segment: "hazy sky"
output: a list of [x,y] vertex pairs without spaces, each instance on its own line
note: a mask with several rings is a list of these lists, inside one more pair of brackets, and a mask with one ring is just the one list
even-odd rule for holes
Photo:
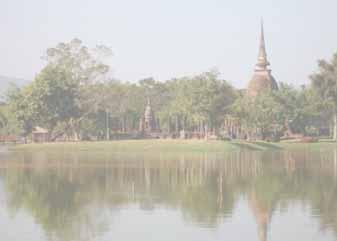
[[260,19],[264,17],[267,50],[273,73],[277,80],[299,85],[308,81],[308,75],[315,70],[317,58],[330,58],[337,49],[337,0],[133,0],[0,0],[0,75],[33,79],[45,63],[40,59],[46,48],[54,46],[59,42],[67,42],[76,37],[84,41],[86,45],[93,47],[97,44],[103,44],[111,47],[114,53],[111,63],[115,78],[132,81],[152,76],[159,80],[165,80],[169,78],[195,74],[215,68],[221,72],[222,76],[236,86],[243,87],[249,81],[257,57]]

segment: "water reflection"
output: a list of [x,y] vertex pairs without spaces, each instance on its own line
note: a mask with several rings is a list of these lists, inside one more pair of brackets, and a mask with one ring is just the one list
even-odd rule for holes
[[[78,152],[68,153],[14,153],[3,155],[0,164],[0,178],[3,183],[6,197],[6,207],[10,213],[15,214],[25,210],[43,230],[50,240],[94,240],[108,233],[116,217],[121,210],[141,209],[151,214],[155,209],[176,210],[181,213],[183,222],[204,229],[215,229],[227,220],[231,220],[237,204],[242,200],[246,203],[256,222],[256,240],[268,241],[268,235],[275,212],[285,213],[297,202],[303,207],[309,207],[311,217],[320,223],[319,231],[329,230],[337,233],[336,151],[313,151],[300,150],[292,152],[281,151],[267,152],[242,151],[229,154],[204,153],[198,154],[115,154]],[[245,227],[237,227],[244,231]],[[242,219],[248,218],[242,215]]]

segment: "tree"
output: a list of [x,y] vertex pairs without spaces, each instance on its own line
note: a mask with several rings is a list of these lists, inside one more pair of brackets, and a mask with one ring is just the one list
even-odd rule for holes
[[20,129],[17,121],[16,121],[14,113],[10,110],[10,108],[8,104],[4,103],[5,104],[0,104],[0,135],[19,135],[20,133]]
[[73,39],[70,43],[59,43],[55,48],[51,48],[47,50],[46,59],[48,63],[46,68],[50,66],[54,67],[66,74],[69,78],[69,82],[75,86],[77,91],[74,95],[76,98],[75,102],[79,111],[65,123],[63,130],[59,131],[58,136],[62,135],[66,132],[72,131],[77,139],[79,138],[80,124],[82,120],[95,111],[97,111],[99,105],[106,100],[106,96],[99,91],[91,91],[94,89],[100,89],[99,83],[103,83],[109,80],[108,74],[110,70],[110,67],[104,63],[104,59],[112,55],[111,49],[105,46],[97,46],[91,50],[84,46],[81,41],[77,39]]
[[3,109],[5,108],[2,106],[0,108],[0,130],[1,130],[7,125],[8,121]]
[[282,111],[282,106],[275,97],[275,91],[267,91],[262,93],[261,93],[254,98],[252,98],[246,95],[239,99],[233,104],[232,108],[233,112],[240,120],[243,128],[246,132],[248,139],[249,139],[256,135],[260,135],[262,139],[266,139],[268,137],[273,137],[278,138],[280,135],[283,128],[284,120],[284,115]]
[[168,84],[169,94],[167,107],[162,111],[171,117],[174,116],[178,122],[176,125],[188,130],[196,130],[203,131],[208,128],[216,130],[219,128],[222,123],[225,114],[229,112],[229,107],[234,101],[236,97],[236,94],[233,88],[224,80],[220,79],[217,72],[211,71],[195,76],[171,80]]
[[277,102],[281,104],[282,110],[281,110],[284,116],[284,128],[285,134],[289,135],[296,134],[311,135],[314,133],[310,133],[306,130],[313,128],[319,130],[323,126],[327,124],[324,120],[329,119],[329,109],[327,105],[316,93],[311,87],[307,87],[303,86],[300,88],[295,88],[289,84],[280,83],[278,91],[274,93]]
[[8,104],[9,112],[13,114],[13,123],[16,123],[20,133],[25,139],[32,131],[35,123],[38,111],[37,110],[36,102],[34,102],[34,94],[31,85],[21,88],[16,87],[18,86],[12,86],[7,93],[6,99]]
[[96,48],[90,50],[88,47],[84,46],[81,40],[77,39],[73,39],[68,43],[59,43],[56,47],[47,49],[46,54],[44,58],[47,62],[47,64],[62,69],[70,74],[73,81],[77,82],[79,84],[90,84],[98,82],[104,82],[107,78],[106,74],[110,72],[110,67],[106,64],[102,63],[104,59],[112,55],[111,49],[107,47],[102,45],[96,46]]
[[310,76],[313,89],[314,89],[326,104],[332,106],[332,113],[334,117],[333,120],[334,125],[333,138],[337,142],[337,53],[333,55],[333,56],[330,62],[325,60],[319,60],[318,65],[318,69],[315,73]]
[[[37,110],[36,117],[36,122],[48,129],[50,134],[53,135],[55,129],[59,123],[68,123],[71,119],[79,116],[79,108],[76,102],[80,94],[78,91],[79,85],[71,76],[69,72],[57,66],[49,65],[43,69],[32,84],[33,99],[32,99]],[[55,136],[51,136],[52,140]]]
[[23,135],[26,136],[31,132],[34,126],[40,125],[48,129],[52,140],[66,133],[71,135],[78,136],[79,132],[80,122],[90,114],[97,110],[98,106],[106,99],[100,90],[95,90],[99,87],[98,83],[104,83],[107,79],[107,75],[109,71],[109,66],[103,63],[103,57],[110,56],[111,52],[109,48],[102,46],[97,46],[95,49],[91,50],[84,46],[80,40],[75,39],[68,43],[60,43],[54,48],[48,49],[45,57],[47,64],[37,76],[31,84],[21,89],[16,89],[9,93],[9,101],[24,131]]

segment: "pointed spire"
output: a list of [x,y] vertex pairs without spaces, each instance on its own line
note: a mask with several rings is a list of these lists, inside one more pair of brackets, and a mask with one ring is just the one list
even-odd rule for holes
[[257,64],[256,64],[253,76],[248,85],[248,87],[247,94],[252,97],[256,96],[261,92],[267,89],[277,90],[278,88],[277,82],[276,82],[274,78],[271,74],[271,70],[267,67],[270,65],[267,59],[267,55],[266,51],[265,42],[264,32],[263,21],[261,21],[261,25],[260,42],[258,58]]
[[267,55],[265,45],[264,30],[263,19],[261,19],[261,25],[260,42],[258,58],[258,61],[256,65],[256,69],[259,70],[266,70],[268,65],[270,65],[267,59]]
[[265,40],[264,35],[264,31],[263,20],[261,20],[261,25],[260,40],[259,58],[266,58]]

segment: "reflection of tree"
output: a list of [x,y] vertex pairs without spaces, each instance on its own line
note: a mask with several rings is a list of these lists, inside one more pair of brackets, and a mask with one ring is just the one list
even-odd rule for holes
[[335,176],[336,172],[334,169],[334,160],[331,152],[306,151],[301,150],[290,153],[282,152],[280,156],[275,156],[271,157],[266,154],[261,157],[263,171],[260,175],[256,177],[252,183],[250,199],[251,208],[256,218],[258,226],[260,240],[267,240],[267,231],[273,211],[278,207],[286,208],[288,204],[295,201],[299,201],[310,205],[313,212],[313,216],[319,217],[324,228],[329,226],[334,225],[334,230],[337,234],[337,207],[336,203],[337,197]]
[[[8,191],[8,205],[11,209],[13,213],[22,208],[29,211],[35,219],[37,223],[41,224],[47,235],[52,239],[57,236],[62,240],[73,240],[74,236],[78,236],[83,235],[80,240],[91,240],[91,236],[101,230],[106,229],[106,225],[103,220],[102,222],[90,223],[94,220],[100,220],[100,214],[99,209],[94,211],[92,208],[95,204],[88,203],[89,197],[80,193],[85,191],[79,183],[71,183],[66,178],[59,176],[53,171],[43,171],[10,169],[7,174],[6,185]],[[89,194],[94,198],[96,193]]]
[[337,197],[336,174],[336,160],[335,151],[325,151],[315,152],[293,153],[292,158],[294,169],[285,181],[289,187],[287,194],[284,198],[286,200],[299,200],[310,205],[313,217],[318,217],[323,228],[332,227],[337,235]]
[[323,228],[333,226],[337,234],[337,196],[334,154],[330,152],[319,152],[295,151],[290,153],[278,152],[249,152],[243,151],[228,155],[212,154],[146,155],[126,155],[95,153],[46,154],[23,154],[15,159],[20,161],[6,163],[10,167],[1,171],[0,175],[4,180],[8,197],[8,203],[13,212],[21,208],[27,210],[42,227],[51,239],[64,240],[91,240],[94,236],[107,230],[111,215],[107,215],[107,210],[117,210],[121,205],[137,204],[142,209],[151,210],[162,207],[180,210],[187,221],[215,226],[224,218],[232,214],[235,204],[239,198],[245,196],[256,219],[260,240],[267,240],[267,232],[274,210],[282,206],[286,208],[288,203],[295,201],[305,202],[311,206],[315,216],[319,217]]

